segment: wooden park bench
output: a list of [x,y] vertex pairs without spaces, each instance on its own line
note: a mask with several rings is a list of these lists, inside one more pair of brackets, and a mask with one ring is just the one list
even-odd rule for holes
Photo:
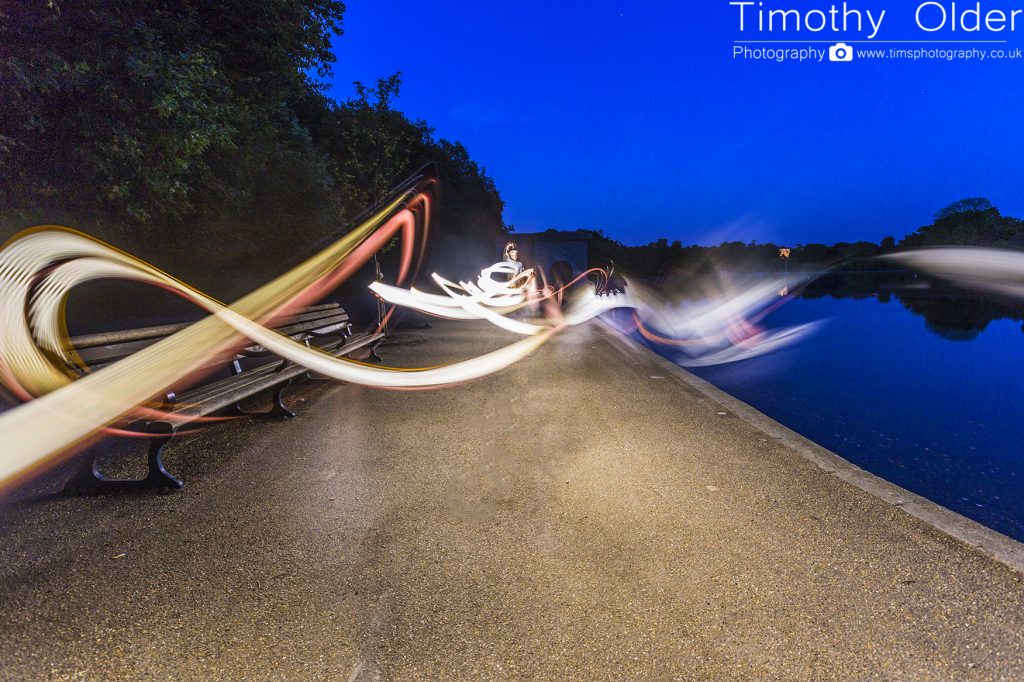
[[[239,415],[260,414],[288,419],[296,415],[282,403],[285,389],[309,377],[307,368],[279,358],[259,345],[250,345],[237,352],[211,360],[210,368],[220,364],[224,369],[220,376],[215,375],[177,395],[169,391],[161,409],[175,417],[174,421],[143,420],[127,425],[127,430],[143,433],[148,441],[148,473],[145,478],[134,480],[112,479],[103,475],[97,468],[98,446],[83,455],[83,466],[63,489],[70,494],[96,494],[130,490],[152,489],[166,491],[180,489],[184,484],[164,468],[161,458],[162,450],[188,422],[212,415]],[[354,333],[347,314],[338,303],[326,303],[299,310],[277,322],[273,328],[293,339],[340,357],[361,349],[372,351],[384,335],[379,333]],[[70,340],[81,360],[92,370],[117,361],[157,342],[189,325],[185,323],[79,336]],[[242,400],[274,388],[271,410],[260,413],[249,412],[241,407]]]

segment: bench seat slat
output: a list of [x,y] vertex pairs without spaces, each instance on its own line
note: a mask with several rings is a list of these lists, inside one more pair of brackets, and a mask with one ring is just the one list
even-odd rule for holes
[[221,388],[222,382],[229,383],[233,381],[240,386],[244,385],[247,381],[256,381],[267,375],[272,374],[281,365],[281,361],[275,361],[247,371],[240,375],[234,375],[226,378],[200,385],[176,397],[179,405],[202,402],[209,396],[216,394]]
[[326,309],[310,312],[301,312],[283,317],[275,321],[272,326],[279,329],[283,327],[291,324],[330,317],[336,315],[343,315],[347,318],[347,313],[342,309],[336,306],[330,309]]
[[303,322],[291,324],[278,328],[279,332],[289,336],[297,333],[343,322],[348,322],[348,316],[345,314],[337,314],[331,316]]
[[211,391],[207,392],[198,400],[189,400],[188,396],[182,399],[181,408],[173,410],[174,416],[199,417],[209,415],[264,390],[278,385],[283,382],[307,371],[302,365],[290,365],[279,371],[264,372],[255,376],[239,375],[239,381],[232,381],[233,377],[210,385]]
[[[217,393],[222,385],[237,381],[239,386],[245,385],[246,379],[253,381],[260,380],[266,375],[273,374],[282,364],[282,360],[278,358],[273,361],[245,370],[242,374],[229,376],[213,382],[201,384],[177,396],[179,404],[201,402],[209,396]],[[342,344],[344,340],[334,340],[329,343],[314,347],[327,352],[331,352]]]
[[[342,334],[352,326],[348,321],[338,322],[323,328],[314,328],[303,332],[288,334],[289,338],[298,341],[305,341],[317,337],[321,337]],[[240,351],[240,356],[253,357],[259,357],[273,354],[274,353],[260,344],[247,346]]]
[[[305,367],[298,365],[290,365],[279,371],[275,370],[281,363],[272,363],[239,375],[220,380],[179,396],[180,406],[171,411],[177,417],[190,417],[195,418],[209,415],[263,390],[276,386],[282,382],[308,371]],[[383,334],[361,334],[342,341],[337,341],[320,348],[338,357],[346,355],[381,338]]]
[[351,328],[351,323],[347,321],[344,321],[322,328],[310,330],[310,334],[320,337],[334,335],[346,331]]

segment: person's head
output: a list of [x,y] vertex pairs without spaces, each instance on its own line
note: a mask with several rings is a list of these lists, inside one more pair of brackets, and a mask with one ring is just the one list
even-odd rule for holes
[[518,250],[517,246],[514,242],[510,242],[505,245],[504,254],[505,260],[510,261],[518,261]]

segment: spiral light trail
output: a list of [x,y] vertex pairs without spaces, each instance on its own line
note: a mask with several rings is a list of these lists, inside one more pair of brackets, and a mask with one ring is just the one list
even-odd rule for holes
[[[187,385],[211,370],[214,359],[231,357],[240,346],[255,342],[280,357],[334,379],[378,388],[409,389],[457,384],[497,372],[530,354],[561,329],[580,324],[619,307],[632,309],[633,328],[651,341],[685,350],[690,365],[728,362],[755,356],[794,341],[810,331],[808,326],[772,332],[762,331],[756,323],[777,301],[775,281],[689,307],[673,306],[632,282],[626,291],[601,292],[590,283],[575,285],[562,310],[561,302],[569,285],[555,288],[538,284],[544,273],[527,270],[517,274],[515,264],[499,263],[484,269],[475,282],[454,282],[434,273],[433,280],[442,293],[428,293],[402,284],[414,278],[429,223],[430,186],[421,184],[406,191],[334,243],[296,267],[228,306],[206,295],[133,256],[73,230],[51,226],[34,228],[12,239],[0,253],[0,383],[23,403],[0,416],[6,446],[0,460],[0,487],[107,433],[121,433],[119,425],[138,419],[159,420],[178,427],[191,420],[164,409],[160,398],[169,390]],[[374,282],[370,290],[387,303],[454,320],[484,320],[524,338],[492,352],[441,367],[414,369],[375,366],[334,356],[294,340],[270,327],[274,321],[318,299],[342,283],[399,233],[403,240],[397,285]],[[210,313],[207,317],[115,363],[94,371],[84,366],[68,339],[63,312],[71,289],[85,282],[110,278],[134,281],[172,291]],[[525,308],[543,308],[545,316],[525,318],[510,315]],[[596,271],[587,270],[569,284],[575,284]]]

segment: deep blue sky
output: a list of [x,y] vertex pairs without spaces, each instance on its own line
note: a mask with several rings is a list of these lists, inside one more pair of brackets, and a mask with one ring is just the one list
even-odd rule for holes
[[[785,63],[733,60],[734,39],[857,39],[858,34],[740,34],[736,9],[723,0],[652,2],[395,2],[348,0],[344,36],[335,40],[336,63],[332,94],[340,100],[352,96],[352,80],[368,82],[401,69],[404,75],[398,108],[435,126],[439,136],[462,141],[494,179],[506,203],[505,221],[520,230],[595,228],[633,245],[662,237],[706,244],[735,239],[797,243],[899,237],[930,221],[933,211],[963,196],[986,195],[1007,214],[1024,216],[1024,60],[972,62],[865,60],[843,63]],[[1024,25],[1013,34],[920,33],[913,28],[915,1],[848,0],[851,7],[889,11],[877,39],[1009,38],[1008,48],[1024,46]],[[828,9],[831,1],[788,0],[788,7]]]

